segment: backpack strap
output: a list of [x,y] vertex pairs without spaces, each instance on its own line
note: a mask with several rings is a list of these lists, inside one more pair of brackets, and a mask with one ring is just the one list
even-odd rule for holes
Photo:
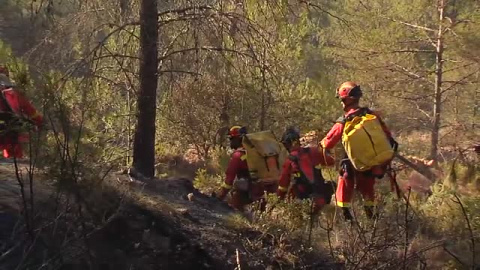
[[335,122],[336,123],[345,124],[346,120],[347,119],[343,116],[339,117]]
[[[242,148],[239,148],[234,150],[234,153],[239,152],[243,155],[239,158],[243,161],[246,162],[248,153],[247,153],[246,149]],[[247,169],[245,170],[241,170],[241,172],[239,173],[242,178],[245,178],[249,180],[249,181],[253,180],[253,177],[251,175],[249,170]]]
[[265,165],[265,167],[266,167],[268,171],[270,171],[270,167],[268,163],[268,159],[270,158],[274,158],[275,160],[275,165],[278,170],[280,169],[279,158],[278,159],[279,155],[277,153],[276,155],[268,156],[263,156],[264,161]]
[[343,122],[344,125],[347,121],[351,121],[354,117],[361,116],[365,116],[367,114],[371,114],[374,112],[367,107],[361,107],[355,112],[351,114],[346,117],[340,117],[344,119]]
[[337,119],[336,123],[339,123],[343,125],[342,129],[342,133],[343,133],[344,127],[346,123],[346,122],[351,121],[354,117],[359,116],[363,116],[367,114],[371,114],[374,112],[367,107],[360,107],[356,112],[349,115],[347,116],[349,117],[342,116]]
[[364,114],[372,114],[373,112],[373,110],[372,110],[367,107],[363,107],[362,110],[363,108]]

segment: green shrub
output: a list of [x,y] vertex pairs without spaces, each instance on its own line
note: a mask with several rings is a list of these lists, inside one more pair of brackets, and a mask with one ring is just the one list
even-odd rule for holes
[[197,170],[196,175],[193,182],[194,188],[198,189],[201,192],[205,194],[210,194],[217,191],[221,185],[224,178],[220,175],[211,175],[207,173],[207,170],[202,168]]

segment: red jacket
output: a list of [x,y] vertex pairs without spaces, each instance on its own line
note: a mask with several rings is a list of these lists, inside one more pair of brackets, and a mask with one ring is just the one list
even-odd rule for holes
[[[43,118],[26,98],[18,92],[11,88],[2,90],[6,100],[10,106],[14,113],[25,117],[31,120],[38,126],[42,125]],[[7,109],[2,101],[0,104],[0,111],[7,111]]]
[[[330,149],[334,147],[337,143],[341,141],[344,124],[343,123],[339,123],[337,122],[331,129],[327,134],[325,138],[321,141],[321,146],[326,149]],[[386,135],[390,138],[392,137],[391,132],[390,132],[385,124],[377,113],[373,112],[372,113],[372,114],[376,115],[379,120]],[[354,113],[363,108],[355,108],[350,110],[344,114],[344,117],[347,117]]]
[[226,189],[231,189],[234,181],[237,176],[239,178],[244,177],[248,177],[249,175],[248,167],[246,159],[246,153],[243,147],[235,150],[232,154],[226,170],[226,177],[222,187]]
[[[43,122],[43,118],[26,98],[17,91],[11,88],[2,90],[0,94],[4,95],[5,99],[12,110],[16,114],[22,116],[33,121],[36,126],[40,126]],[[0,136],[0,148],[4,149],[9,147],[9,145],[28,141],[28,134],[24,133],[22,134],[18,134],[18,138],[12,138],[8,136]],[[0,111],[4,112],[8,110],[5,105],[3,101],[0,104]]]
[[[310,151],[302,151],[300,147],[298,147],[290,151],[290,155],[298,158],[298,163],[308,179],[313,179],[313,172],[312,168],[320,165],[327,166],[332,166],[335,162],[333,158],[329,155],[322,152],[316,147],[309,147],[308,150]],[[279,192],[286,192],[290,184],[291,178],[292,176],[300,171],[296,163],[290,159],[288,159],[284,162],[281,177],[279,181],[279,186],[278,188]]]

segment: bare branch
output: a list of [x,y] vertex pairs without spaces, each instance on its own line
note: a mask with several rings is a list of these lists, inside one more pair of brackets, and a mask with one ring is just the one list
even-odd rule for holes
[[445,246],[444,245],[443,249],[446,253],[453,257],[457,262],[464,266],[465,266],[465,263],[461,261],[459,257],[455,253],[451,251]]
[[224,48],[220,47],[202,46],[203,47],[192,48],[188,48],[171,52],[167,54],[164,54],[161,58],[160,56],[159,61],[162,61],[175,54],[184,53],[197,50],[202,50],[211,52],[215,51],[220,52],[229,52],[234,53],[251,58],[253,58],[253,56],[249,54],[232,49]]
[[202,6],[196,6],[177,9],[172,9],[164,11],[158,13],[158,16],[159,18],[166,15],[176,14],[177,15],[181,14],[185,15],[187,12],[192,11],[198,11],[215,10],[212,6],[206,5]]
[[432,117],[429,113],[424,110],[420,108],[419,104],[415,103],[417,110],[418,110],[422,113],[429,119],[433,118]]
[[91,61],[95,61],[100,60],[107,58],[125,58],[134,60],[138,60],[139,58],[140,57],[129,55],[127,55],[115,53],[110,53],[108,54],[102,55],[91,59]]
[[325,13],[330,16],[346,24],[348,23],[345,19],[338,17],[340,16],[335,15],[316,4],[314,4],[309,1],[303,0],[301,0],[298,2],[306,4],[308,7],[312,7],[319,10],[324,13]]
[[193,75],[198,76],[202,76],[202,74],[197,72],[181,70],[161,70],[160,69],[159,74],[168,73],[181,73]]
[[405,53],[435,53],[435,50],[431,50],[411,49],[401,49],[385,51],[377,51],[367,50],[348,48],[342,48],[344,49],[354,51],[358,51],[360,52],[367,53],[367,57],[371,56],[388,54]]
[[391,21],[399,23],[410,27],[427,31],[432,32],[436,32],[436,30],[426,27],[414,24],[401,21],[397,20],[396,19],[385,16],[379,16],[385,19],[391,20]]
[[442,90],[442,94],[450,90],[457,85],[462,83],[467,79],[472,76],[476,74],[480,71],[480,69],[478,69],[473,72],[469,74],[468,74],[459,80],[458,80],[448,87],[446,89]]
[[420,75],[396,63],[390,63],[394,66],[400,69],[405,72],[409,75],[415,78],[420,79],[424,81],[430,83],[428,84],[434,85],[434,82],[432,82],[423,76]]

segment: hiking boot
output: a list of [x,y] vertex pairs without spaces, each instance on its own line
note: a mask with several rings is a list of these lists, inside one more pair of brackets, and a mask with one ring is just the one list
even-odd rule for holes
[[377,219],[378,217],[378,215],[375,210],[374,212],[374,207],[372,206],[364,206],[364,208],[366,215],[368,219]]
[[349,208],[343,207],[342,208],[343,214],[346,221],[351,221],[353,220],[353,216],[352,216],[350,211]]

